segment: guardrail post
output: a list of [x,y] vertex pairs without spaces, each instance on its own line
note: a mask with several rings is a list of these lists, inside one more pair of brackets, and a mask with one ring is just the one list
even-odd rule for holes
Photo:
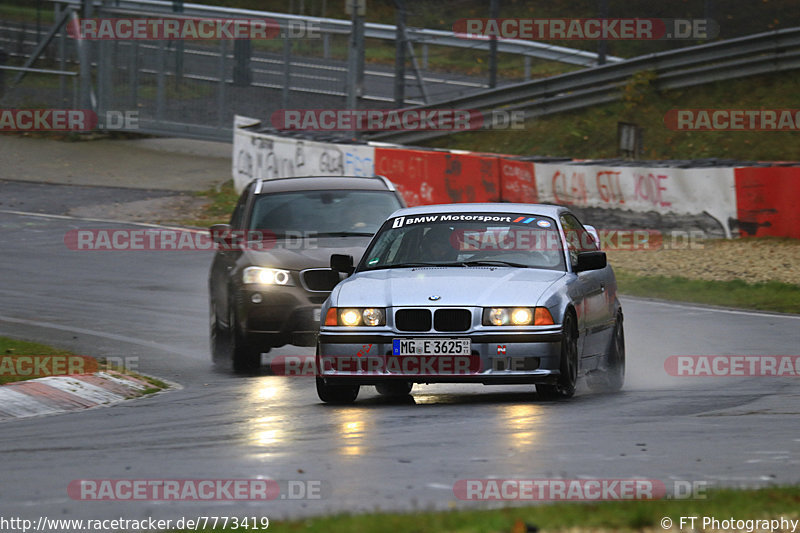
[[230,125],[224,123],[225,119],[226,87],[226,71],[227,49],[227,39],[220,39],[220,43],[218,69],[218,75],[219,79],[218,84],[217,102],[218,124],[221,127],[226,127]]
[[289,101],[291,78],[291,57],[292,43],[289,36],[288,27],[284,34],[283,47],[283,53],[284,71],[282,93],[282,108],[287,109],[289,105]]
[[157,83],[156,106],[156,120],[161,122],[164,118],[165,106],[165,52],[165,41],[162,39],[158,40],[157,57]]
[[133,109],[138,109],[137,103],[138,101],[138,41],[134,40],[131,40],[129,46],[130,47],[129,51],[128,74],[129,106]]
[[251,41],[248,39],[238,39],[234,41],[234,56],[233,83],[235,86],[246,87],[251,85],[252,81],[252,75],[250,63],[251,59]]
[[[5,91],[5,70],[0,68],[0,98],[4,97]],[[8,58],[8,55],[3,48],[0,48],[0,67],[5,65]]]
[[[81,38],[79,38],[75,40],[78,48],[80,75],[80,105],[82,109],[94,109],[94,104],[92,96],[91,61],[91,42]],[[91,18],[93,13],[92,0],[83,0],[83,18]],[[71,22],[75,23],[76,30],[78,28],[77,14],[73,12]]]
[[395,105],[398,109],[404,107],[405,99],[404,93],[405,87],[405,22],[406,16],[404,0],[395,0],[396,20],[396,25],[395,42],[396,46],[395,53],[395,75],[394,98]]

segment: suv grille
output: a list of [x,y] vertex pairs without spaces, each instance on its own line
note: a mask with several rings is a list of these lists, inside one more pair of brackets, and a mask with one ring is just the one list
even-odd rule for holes
[[395,312],[395,325],[398,330],[403,331],[429,331],[432,325],[431,312],[427,309],[402,309]]
[[302,282],[309,291],[324,292],[329,292],[339,283],[340,279],[339,273],[330,269],[309,269],[301,272]]
[[471,325],[471,312],[466,309],[437,309],[434,315],[434,326],[435,330],[444,332],[467,331]]

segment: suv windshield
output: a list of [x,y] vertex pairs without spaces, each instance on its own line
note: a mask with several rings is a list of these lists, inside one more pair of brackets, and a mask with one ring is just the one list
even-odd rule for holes
[[391,191],[340,190],[315,190],[290,192],[260,195],[256,197],[248,227],[251,230],[267,230],[280,237],[288,232],[304,232],[315,233],[321,236],[373,235],[383,221],[393,212],[401,207],[399,200]]
[[456,213],[397,217],[387,221],[376,236],[364,255],[359,270],[421,266],[506,266],[562,270],[566,270],[565,259],[561,240],[556,223],[551,218],[526,214],[491,213]]

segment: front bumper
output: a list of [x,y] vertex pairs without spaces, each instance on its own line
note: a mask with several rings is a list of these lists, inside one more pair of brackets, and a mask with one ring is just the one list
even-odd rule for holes
[[[384,382],[388,379],[402,379],[417,383],[450,383],[521,384],[554,383],[559,376],[561,344],[561,326],[552,326],[526,330],[505,331],[489,330],[458,333],[430,333],[418,334],[387,331],[374,332],[362,327],[357,331],[324,327],[319,337],[318,375],[327,381],[369,385]],[[392,356],[393,339],[422,338],[470,338],[471,356]]]
[[[274,347],[290,344],[301,346],[315,346],[320,323],[319,316],[321,305],[329,293],[311,292],[297,286],[266,287],[260,286],[252,288],[241,288],[237,294],[237,315],[242,329],[253,341]],[[257,293],[262,300],[257,303],[252,300]]]

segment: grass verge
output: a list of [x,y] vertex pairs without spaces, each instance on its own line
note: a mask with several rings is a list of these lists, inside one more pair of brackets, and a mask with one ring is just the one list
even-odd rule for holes
[[411,514],[383,513],[360,515],[341,515],[270,523],[269,530],[284,532],[366,533],[390,531],[406,531],[418,533],[491,533],[537,531],[563,531],[568,529],[572,531],[664,531],[661,520],[668,517],[674,525],[673,531],[678,531],[681,516],[715,517],[720,520],[733,518],[740,519],[797,518],[800,499],[800,487],[777,487],[751,490],[737,490],[729,489],[709,491],[708,499],[684,500],[625,501],[580,504],[566,503],[508,508],[497,510],[478,510],[434,512],[420,512]]
[[188,226],[201,227],[207,227],[214,224],[228,223],[239,196],[234,189],[233,180],[229,180],[217,188],[213,188],[208,190],[195,193],[196,196],[206,199],[208,202],[201,213],[198,218],[180,220],[180,223]]
[[[18,375],[14,370],[17,366],[13,361],[21,357],[32,356],[53,356],[58,355],[62,356],[77,355],[69,351],[56,348],[40,343],[18,340],[0,336],[0,386],[10,383],[35,379],[43,376],[35,375]],[[140,395],[149,395],[169,387],[166,383],[155,378],[138,374],[108,363],[100,357],[97,367],[97,371],[111,371],[132,376],[148,383],[148,387],[142,391]],[[26,363],[26,368],[31,364]]]
[[641,276],[615,269],[619,291],[622,295],[627,295],[748,309],[789,313],[800,313],[800,286],[774,281],[750,284],[742,280],[720,281],[699,280],[670,276]]
[[[75,355],[68,351],[58,349],[42,344],[32,342],[16,340],[4,337],[0,337],[0,358],[5,359],[15,359],[20,356],[39,355]],[[9,375],[4,372],[0,372],[0,385],[13,382],[26,380],[34,378],[38,376],[29,376]]]

